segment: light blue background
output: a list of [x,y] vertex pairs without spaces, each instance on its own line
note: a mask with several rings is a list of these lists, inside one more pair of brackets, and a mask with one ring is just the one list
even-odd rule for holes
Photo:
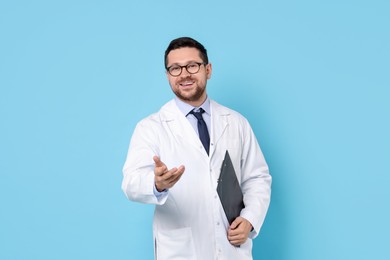
[[240,112],[249,119],[261,145],[274,179],[271,207],[261,233],[254,243],[254,258],[269,260],[389,259],[390,137],[389,117],[390,107],[390,3],[384,0],[358,1],[285,1],[116,1],[0,1],[0,259],[153,259],[153,247],[151,227],[153,206],[128,202],[120,189],[123,165],[132,131],[137,121],[155,111],[173,96],[167,83],[163,66],[163,52],[171,39],[181,36],[193,36],[207,47],[214,71],[208,86],[209,95],[215,100]]

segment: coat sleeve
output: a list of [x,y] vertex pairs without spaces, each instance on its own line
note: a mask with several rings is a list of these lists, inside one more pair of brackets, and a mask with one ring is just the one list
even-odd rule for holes
[[153,120],[152,118],[147,118],[137,124],[131,139],[126,160],[123,169],[123,174],[122,189],[129,200],[137,201],[142,203],[155,204],[159,205],[164,204],[167,198],[168,194],[164,193],[157,197],[154,192],[155,183],[154,180],[154,165],[153,156],[155,155],[159,156],[159,149],[158,124],[157,120]]
[[245,208],[242,210],[240,215],[249,221],[252,225],[254,230],[250,234],[250,238],[255,238],[259,233],[268,209],[270,201],[272,179],[267,164],[254,134],[248,122],[244,119],[242,138],[243,146],[241,158],[241,186],[243,193]]

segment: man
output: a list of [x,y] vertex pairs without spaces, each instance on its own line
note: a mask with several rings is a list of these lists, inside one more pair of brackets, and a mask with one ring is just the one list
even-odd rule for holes
[[[250,126],[246,119],[238,113],[223,106],[208,98],[206,90],[207,80],[211,78],[212,66],[208,61],[207,52],[203,45],[191,38],[184,37],[172,40],[165,53],[165,64],[168,81],[176,97],[163,106],[160,111],[144,119],[137,124],[131,140],[127,158],[123,170],[124,175],[122,188],[129,200],[156,205],[153,226],[155,253],[156,259],[182,259],[189,260],[234,259],[241,260],[252,259],[252,239],[258,235],[266,214],[270,202],[271,180],[265,160]],[[243,194],[244,208],[230,225],[217,192],[218,180],[226,151],[228,151]]]

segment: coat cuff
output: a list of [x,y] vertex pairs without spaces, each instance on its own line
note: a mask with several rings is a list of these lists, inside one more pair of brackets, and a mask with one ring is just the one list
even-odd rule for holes
[[153,182],[153,192],[157,200],[157,204],[160,205],[164,204],[166,201],[168,197],[168,190],[164,190],[161,192],[158,191],[155,185],[154,180]]
[[253,228],[249,234],[248,238],[253,239],[258,235],[260,228],[257,224],[256,217],[252,214],[244,209],[241,213],[240,216],[244,218],[250,222]]

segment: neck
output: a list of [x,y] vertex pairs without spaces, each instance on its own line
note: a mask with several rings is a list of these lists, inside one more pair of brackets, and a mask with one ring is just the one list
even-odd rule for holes
[[207,94],[206,94],[200,98],[196,100],[184,100],[178,97],[181,101],[194,107],[199,107],[205,102],[207,98]]

